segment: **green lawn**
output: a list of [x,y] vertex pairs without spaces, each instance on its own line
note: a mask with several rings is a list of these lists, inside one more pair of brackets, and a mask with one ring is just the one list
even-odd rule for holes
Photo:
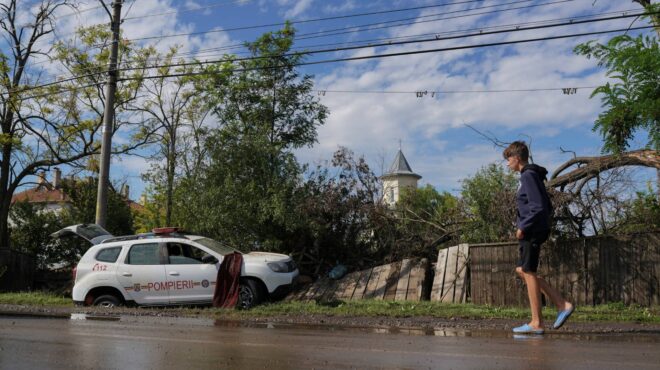
[[[362,301],[304,302],[280,302],[264,304],[250,310],[198,309],[178,309],[182,315],[197,315],[217,317],[247,318],[289,315],[367,316],[402,317],[424,316],[442,318],[488,319],[492,318],[507,319],[522,319],[530,317],[527,308],[498,307],[467,304],[451,304],[425,301],[417,302],[406,302],[363,300]],[[599,321],[660,323],[660,306],[644,307],[634,305],[628,306],[618,303],[593,306],[579,306],[571,319],[575,321]],[[24,293],[0,293],[0,304],[30,305],[39,306],[73,306],[71,298],[36,292]],[[543,309],[544,318],[548,321],[553,321],[556,315],[556,309],[547,307]]]
[[[463,318],[476,319],[480,318],[521,319],[528,318],[530,314],[528,308],[497,307],[467,304],[451,304],[425,301],[419,302],[405,302],[365,300],[344,302],[340,301],[327,303],[305,302],[284,302],[262,305],[248,311],[239,311],[239,317],[309,314],[318,314],[338,316],[377,316],[398,317],[427,316],[441,318]],[[570,320],[581,321],[614,321],[660,323],[660,307],[654,307],[626,306],[619,303],[590,307],[579,306],[572,316]],[[543,312],[544,318],[548,321],[554,321],[556,314],[555,308],[544,308]]]
[[40,292],[21,292],[19,293],[0,293],[0,304],[32,305],[39,306],[74,306],[71,297],[58,296],[53,294]]

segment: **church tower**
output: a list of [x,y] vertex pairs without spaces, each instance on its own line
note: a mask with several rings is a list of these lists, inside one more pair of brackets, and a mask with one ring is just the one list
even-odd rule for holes
[[389,206],[393,206],[398,202],[400,195],[402,189],[406,187],[417,188],[418,180],[423,177],[413,172],[400,148],[388,172],[380,177],[383,183],[383,201]]

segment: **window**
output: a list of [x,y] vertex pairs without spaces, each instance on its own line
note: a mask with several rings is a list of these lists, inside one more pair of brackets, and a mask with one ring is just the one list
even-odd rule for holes
[[160,247],[158,243],[149,243],[147,244],[139,244],[132,246],[129,252],[127,259],[127,264],[140,265],[156,265],[160,264]]
[[192,246],[187,244],[177,243],[168,243],[167,248],[169,259],[169,264],[200,264],[204,263],[203,258],[207,253],[198,248]]
[[235,252],[239,252],[239,251],[223,244],[223,243],[217,241],[209,238],[200,238],[198,239],[194,239],[194,241],[224,256]]
[[111,248],[106,248],[99,251],[95,257],[97,261],[104,262],[115,263],[122,249],[122,247],[113,247]]

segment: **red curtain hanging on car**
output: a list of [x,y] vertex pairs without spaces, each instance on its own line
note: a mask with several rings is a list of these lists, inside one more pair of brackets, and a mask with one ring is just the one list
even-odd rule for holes
[[242,260],[243,262],[242,254],[235,252],[225,256],[219,268],[213,298],[213,307],[232,308],[236,306],[239,296],[239,280],[241,272]]

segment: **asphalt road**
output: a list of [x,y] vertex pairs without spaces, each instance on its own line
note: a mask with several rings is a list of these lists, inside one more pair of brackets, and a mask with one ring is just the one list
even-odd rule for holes
[[660,334],[547,335],[542,337],[514,337],[505,331],[427,331],[392,329],[345,329],[333,327],[285,326],[274,324],[252,327],[211,320],[131,317],[96,319],[79,314],[72,319],[39,318],[0,316],[0,369],[195,369],[216,368],[239,369],[385,368],[478,369],[657,369],[660,362]]

